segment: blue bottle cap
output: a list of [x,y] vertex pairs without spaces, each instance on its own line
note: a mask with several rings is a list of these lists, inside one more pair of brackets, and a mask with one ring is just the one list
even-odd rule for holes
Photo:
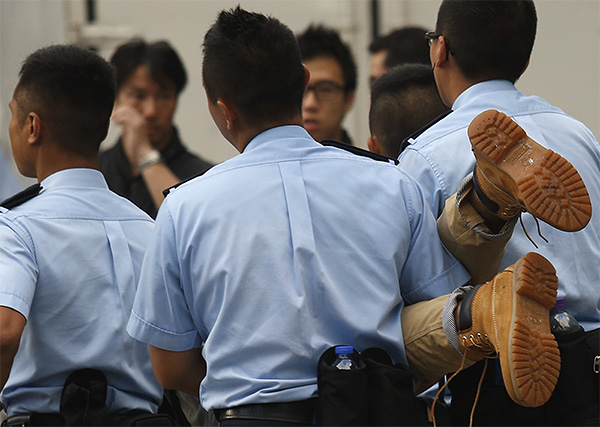
[[557,297],[555,307],[554,305],[553,310],[564,310],[566,306],[565,299],[566,298],[558,298]]
[[335,348],[335,354],[352,354],[354,350],[352,346],[339,346]]

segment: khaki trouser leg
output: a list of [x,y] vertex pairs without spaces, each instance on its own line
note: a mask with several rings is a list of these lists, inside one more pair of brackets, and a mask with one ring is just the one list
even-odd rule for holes
[[[407,306],[403,310],[401,319],[407,358],[415,380],[417,393],[424,391],[446,374],[454,372],[460,368],[464,356],[458,351],[457,330],[453,318],[449,323],[448,314],[443,321],[442,316],[445,307],[453,308],[462,298],[460,292]],[[470,284],[479,284],[489,281],[497,274],[503,257],[506,244],[511,237],[515,222],[508,223],[500,234],[490,234],[482,218],[468,202],[465,197],[471,189],[471,180],[466,180],[461,186],[458,193],[447,200],[444,211],[438,220],[438,232],[443,243],[449,250],[467,269],[472,277]],[[464,368],[471,366],[474,362],[465,359]]]
[[[434,384],[447,373],[454,372],[460,368],[463,357],[449,341],[442,327],[442,312],[450,295],[445,295],[435,299],[407,306],[403,309],[401,318],[404,337],[404,341],[408,362],[413,374],[416,395],[426,390]],[[475,363],[465,359],[465,368]]]
[[474,285],[484,283],[492,279],[499,271],[506,245],[512,234],[514,222],[507,225],[502,233],[497,235],[486,233],[487,230],[481,217],[463,197],[460,201],[460,213],[457,207],[456,202],[457,194],[447,200],[443,213],[438,219],[438,233],[443,243],[448,249],[465,267],[470,274],[472,278],[470,283]]

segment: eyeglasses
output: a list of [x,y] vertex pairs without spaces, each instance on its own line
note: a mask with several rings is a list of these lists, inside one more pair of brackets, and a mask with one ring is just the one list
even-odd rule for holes
[[316,99],[319,102],[327,102],[335,100],[340,91],[341,92],[345,90],[344,86],[331,81],[322,81],[306,87],[305,96],[307,96],[310,91],[313,91]]
[[440,37],[444,37],[445,42],[447,49],[450,54],[454,55],[454,52],[450,45],[448,38],[442,34],[435,33],[434,31],[430,31],[426,33],[425,33],[424,37],[429,47],[430,47],[433,41],[438,39]]

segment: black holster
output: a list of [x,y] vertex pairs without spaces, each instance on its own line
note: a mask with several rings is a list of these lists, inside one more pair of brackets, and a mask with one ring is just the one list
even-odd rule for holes
[[164,414],[153,414],[148,412],[136,411],[115,415],[110,415],[106,404],[107,390],[107,379],[101,371],[93,369],[81,369],[70,374],[64,384],[61,397],[59,413],[37,413],[18,415],[9,418],[1,425],[10,427],[17,426],[175,426],[171,416]]
[[83,369],[72,372],[65,382],[61,398],[60,407],[60,415],[65,419],[65,426],[106,426],[110,424],[109,411],[106,405],[107,387],[107,380],[103,373],[94,369]]
[[148,412],[136,411],[115,415],[110,415],[106,404],[107,390],[107,380],[102,372],[92,369],[83,369],[74,372],[67,378],[63,390],[60,407],[60,414],[65,420],[64,426],[175,426],[172,418],[166,414],[153,414]]

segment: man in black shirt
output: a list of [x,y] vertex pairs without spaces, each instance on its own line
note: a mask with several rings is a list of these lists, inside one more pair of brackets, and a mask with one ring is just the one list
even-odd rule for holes
[[134,40],[117,48],[110,61],[117,71],[117,97],[112,121],[122,126],[122,134],[116,145],[100,154],[99,164],[111,190],[130,200],[154,218],[163,199],[162,191],[185,179],[202,173],[213,165],[190,152],[182,144],[173,121],[179,95],[187,83],[187,75],[182,62],[173,48],[165,41],[150,43],[140,40]]

